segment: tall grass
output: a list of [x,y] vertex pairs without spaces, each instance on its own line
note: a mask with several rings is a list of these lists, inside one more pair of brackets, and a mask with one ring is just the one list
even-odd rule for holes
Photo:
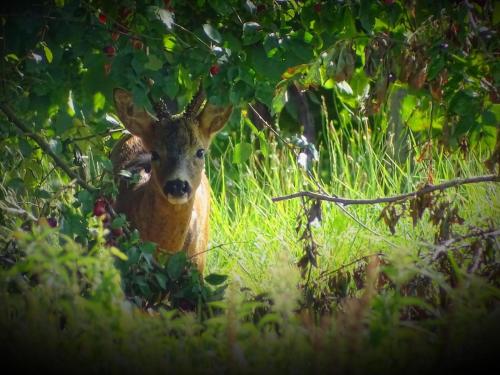
[[[232,165],[234,145],[230,144],[222,155],[210,165],[209,174],[213,189],[211,221],[211,250],[208,255],[208,270],[237,275],[252,289],[264,290],[266,277],[283,257],[295,263],[302,253],[295,228],[297,215],[301,214],[300,199],[272,203],[271,198],[303,190],[315,190],[315,185],[297,163],[295,152],[274,142],[270,143],[273,155],[265,161],[257,149],[245,165]],[[414,138],[410,138],[410,156],[401,164],[392,159],[390,142],[380,137],[372,137],[367,129],[360,131],[351,130],[347,135],[330,124],[319,149],[320,160],[314,168],[324,191],[344,197],[359,199],[396,195],[416,190],[428,181],[436,183],[455,178],[489,174],[482,162],[487,159],[481,146],[465,156],[457,152],[450,153],[434,147],[424,160],[418,160],[423,146],[417,144]],[[418,244],[433,242],[433,230],[428,220],[422,220],[414,227],[410,218],[398,222],[396,235],[392,235],[379,216],[384,205],[355,205],[344,208],[355,218],[353,219],[334,203],[323,203],[323,223],[313,231],[321,246],[318,271],[331,270],[367,254],[382,252],[392,253],[404,248],[416,250]],[[475,184],[448,190],[444,194],[459,206],[467,225],[478,226],[489,221],[497,228],[500,222],[500,190],[497,184]]]
[[[16,241],[23,254],[18,263],[0,272],[0,340],[5,347],[1,349],[17,367],[31,366],[23,357],[28,352],[37,368],[64,369],[77,366],[80,371],[160,372],[170,369],[207,373],[301,372],[334,370],[338,373],[369,370],[373,373],[414,372],[460,366],[470,358],[482,360],[490,355],[499,336],[498,313],[499,290],[494,284],[455,265],[454,274],[459,281],[452,287],[440,271],[420,255],[423,249],[433,249],[434,229],[425,216],[414,227],[410,218],[400,219],[393,236],[379,217],[383,205],[365,205],[344,207],[350,216],[333,203],[323,203],[323,221],[312,231],[319,245],[318,267],[312,269],[309,282],[331,307],[328,313],[305,303],[304,284],[296,264],[304,252],[295,225],[302,208],[300,199],[272,203],[271,198],[305,189],[314,190],[316,185],[297,164],[295,153],[271,137],[268,142],[269,156],[265,157],[251,138],[255,150],[248,161],[238,164],[233,163],[234,144],[229,140],[207,168],[212,187],[211,235],[206,271],[229,275],[229,285],[223,300],[210,303],[208,317],[200,321],[200,314],[175,311],[141,312],[124,298],[119,273],[112,265],[113,256],[104,245],[102,226],[93,218],[89,219],[97,232],[90,252],[54,230],[39,228],[30,233],[16,232]],[[393,161],[390,142],[366,129],[345,132],[325,123],[323,137],[319,149],[320,159],[311,172],[327,193],[352,198],[372,198],[393,195],[415,190],[432,175],[434,182],[486,173],[480,147],[465,156],[434,149],[426,160],[418,161],[422,146],[412,139],[410,156],[401,164]],[[470,227],[487,225],[498,228],[500,222],[499,189],[497,184],[475,184],[448,190],[443,195],[458,206],[465,223],[454,228],[464,233]],[[391,263],[382,269],[392,284],[388,290],[377,290],[376,282],[380,269],[376,260],[368,262],[363,286],[340,301],[329,298],[342,283],[330,286],[332,272],[363,256],[383,252]],[[428,298],[404,295],[403,291],[413,287],[412,280],[436,293],[446,293],[448,304],[444,307]],[[419,321],[403,317],[415,312],[425,312]],[[493,244],[493,257],[498,260],[498,244]],[[457,264],[450,253],[449,264]]]

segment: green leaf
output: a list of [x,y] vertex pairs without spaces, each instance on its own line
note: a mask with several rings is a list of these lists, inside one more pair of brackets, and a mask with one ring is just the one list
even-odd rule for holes
[[100,92],[96,92],[93,97],[93,109],[94,113],[96,113],[100,110],[104,109],[106,101],[106,99],[104,95]]
[[28,141],[22,138],[19,138],[18,143],[20,150],[22,154],[25,158],[27,158],[32,154],[33,150],[32,146],[30,145]]
[[273,85],[269,82],[267,81],[259,80],[256,84],[255,93],[255,97],[260,101],[266,105],[266,106],[271,107],[273,98],[274,89]]
[[59,112],[56,116],[55,121],[53,121],[52,127],[57,135],[60,135],[72,128],[73,124],[72,119],[68,114],[67,112],[63,111],[59,111]]
[[154,273],[154,276],[156,280],[162,289],[166,289],[168,278],[167,280],[167,276],[161,273]]
[[493,24],[496,25],[500,23],[500,2],[495,1],[494,3],[493,20]]
[[359,10],[359,19],[362,26],[368,34],[372,33],[375,23],[375,16],[377,13],[374,6],[376,2],[369,0],[361,0]]
[[482,113],[482,123],[486,125],[495,125],[497,122],[496,118],[495,113],[489,110],[487,110]]
[[439,55],[432,59],[432,60],[429,66],[428,75],[428,80],[431,80],[435,78],[441,70],[445,67],[446,63],[442,55]]
[[176,43],[176,39],[175,35],[171,34],[166,34],[168,35],[164,35],[163,40],[163,44],[165,48],[166,51],[171,52],[175,49]]
[[170,72],[168,73],[163,82],[163,87],[165,91],[169,98],[174,99],[177,95],[179,91],[178,73],[177,69],[176,71]]
[[281,85],[277,90],[275,96],[273,97],[272,104],[272,114],[279,114],[285,106],[287,97],[286,98],[287,86],[285,85]]
[[212,25],[208,24],[204,24],[203,27],[203,29],[206,35],[212,40],[220,44],[222,41],[222,37],[221,35]]
[[141,51],[142,52],[135,53],[131,63],[132,68],[133,68],[137,75],[139,75],[143,72],[148,61],[148,56],[147,58],[146,54]]
[[20,61],[17,55],[16,55],[12,53],[5,55],[6,62],[7,61],[11,61],[18,62]]
[[461,116],[468,116],[472,114],[476,114],[478,111],[480,106],[477,93],[469,91],[459,91],[451,98],[449,106],[452,112]]
[[44,50],[45,55],[48,62],[51,63],[53,60],[53,56],[52,52],[45,42],[42,42],[42,46]]
[[145,254],[153,254],[156,249],[156,244],[152,242],[145,242],[141,244],[139,248],[140,252],[144,253]]
[[125,225],[126,221],[126,219],[125,215],[121,214],[118,216],[112,221],[111,226],[112,229],[116,229],[121,228]]
[[246,142],[241,142],[236,145],[234,149],[233,158],[233,164],[241,164],[247,161],[250,157],[252,153],[252,145]]
[[349,84],[348,85],[347,81],[343,81],[341,82],[337,82],[336,85],[339,90],[342,94],[351,95],[353,95],[353,91]]
[[231,87],[230,91],[229,96],[231,103],[236,105],[242,102],[247,101],[253,96],[254,90],[252,86],[243,81],[239,81]]
[[244,45],[250,45],[255,43],[259,41],[264,38],[264,35],[261,30],[261,25],[255,22],[245,22],[243,25],[243,35],[242,39]]
[[112,246],[108,249],[110,249],[111,254],[115,256],[121,260],[123,261],[127,261],[128,260],[128,256],[116,247]]
[[266,138],[263,132],[262,131],[257,135],[259,136],[260,144],[260,151],[261,151],[263,156],[266,158],[270,155],[269,146]]
[[56,154],[58,154],[58,155],[62,153],[62,147],[61,142],[57,139],[50,139],[48,142],[50,150]]
[[219,285],[225,282],[228,276],[226,275],[212,273],[212,274],[209,275],[205,277],[205,281],[210,284],[216,286],[214,285]]
[[187,264],[187,257],[185,251],[181,251],[171,256],[167,264],[167,273],[170,278],[175,281],[181,276]]
[[163,67],[163,63],[156,55],[152,54],[151,53],[148,57],[148,61],[147,62],[144,66],[146,68],[155,71],[159,70]]
[[91,212],[94,205],[94,199],[93,195],[86,190],[80,190],[76,195],[76,197],[78,201],[81,205],[83,213],[87,214]]

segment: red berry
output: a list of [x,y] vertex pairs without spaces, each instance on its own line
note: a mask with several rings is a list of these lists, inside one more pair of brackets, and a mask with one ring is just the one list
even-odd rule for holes
[[260,13],[266,10],[266,6],[263,4],[258,4],[256,9],[257,13]]
[[122,8],[120,11],[120,15],[121,19],[125,19],[126,18],[132,13],[132,9],[128,8]]
[[102,199],[97,199],[94,205],[93,212],[94,216],[98,217],[106,213],[106,202]]
[[321,11],[322,6],[321,3],[318,3],[314,5],[314,8],[315,12],[320,13]]
[[103,48],[103,52],[107,54],[108,56],[109,57],[113,57],[116,53],[116,49],[112,46],[110,45]]
[[493,90],[492,89],[489,93],[489,95],[491,102],[495,104],[499,104],[500,102],[500,98],[497,92]]
[[143,49],[144,45],[142,41],[137,39],[131,39],[132,45],[134,49]]
[[57,224],[57,219],[53,217],[51,217],[47,219],[48,225],[53,228],[57,227],[58,223]]
[[123,233],[124,233],[122,228],[114,228],[116,229],[112,229],[112,233],[114,237],[119,237],[123,235]]
[[216,64],[215,64],[210,67],[210,74],[213,76],[217,75],[220,71],[220,66]]
[[107,19],[105,14],[101,13],[100,13],[98,17],[99,22],[102,24],[106,24]]
[[105,244],[106,247],[116,246],[116,242],[113,238],[109,238],[109,240],[108,238]]

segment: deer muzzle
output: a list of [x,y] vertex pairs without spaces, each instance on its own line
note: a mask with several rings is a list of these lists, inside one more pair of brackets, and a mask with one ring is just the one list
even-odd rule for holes
[[171,180],[166,183],[164,187],[164,193],[167,197],[168,201],[172,204],[183,204],[187,202],[191,195],[192,189],[189,183],[185,180],[175,179],[176,180]]

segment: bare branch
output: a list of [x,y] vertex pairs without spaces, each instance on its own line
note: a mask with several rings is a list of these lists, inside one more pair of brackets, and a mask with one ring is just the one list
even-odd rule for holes
[[438,190],[442,191],[449,188],[462,185],[475,183],[488,182],[500,182],[500,176],[496,175],[486,175],[467,178],[450,180],[444,183],[437,185],[426,185],[422,188],[416,191],[391,197],[386,197],[371,199],[350,199],[337,197],[329,195],[305,191],[294,193],[289,195],[272,198],[272,202],[277,202],[302,197],[307,197],[341,204],[345,206],[350,205],[365,205],[381,203],[391,203],[401,201],[430,193]]

